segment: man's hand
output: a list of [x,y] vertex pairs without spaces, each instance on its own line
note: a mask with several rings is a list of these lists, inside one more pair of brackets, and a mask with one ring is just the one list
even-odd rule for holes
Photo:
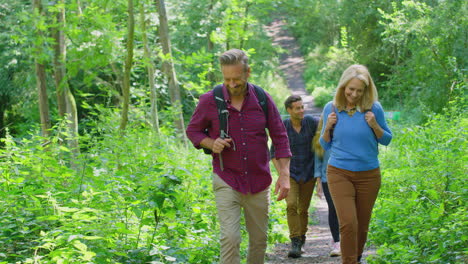
[[290,182],[289,175],[287,176],[280,176],[277,181],[275,186],[275,190],[274,194],[277,195],[278,195],[277,201],[280,201],[286,198],[288,195],[290,188]]
[[215,139],[211,148],[213,152],[214,153],[218,153],[218,154],[222,152],[225,147],[229,148],[231,145],[232,140],[231,138],[227,138],[223,139],[219,137],[216,140]]
[[272,159],[279,176],[275,186],[275,190],[273,194],[278,195],[277,201],[279,201],[285,199],[288,195],[290,188],[290,170],[289,166],[290,162],[290,158],[288,157],[289,158],[284,158]]

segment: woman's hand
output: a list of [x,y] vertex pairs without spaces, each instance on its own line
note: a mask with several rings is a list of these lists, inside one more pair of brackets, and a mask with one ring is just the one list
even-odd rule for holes
[[328,115],[328,116],[326,125],[325,130],[330,131],[328,130],[332,129],[333,125],[335,125],[337,121],[337,117],[335,112],[333,112]]
[[384,131],[376,121],[374,113],[370,111],[367,111],[365,115],[365,119],[368,124],[374,132],[374,133],[378,140],[379,139],[383,136],[384,132]]
[[377,129],[375,128],[379,127],[377,121],[376,121],[374,113],[371,111],[367,111],[365,115],[365,119],[368,124],[372,129]]

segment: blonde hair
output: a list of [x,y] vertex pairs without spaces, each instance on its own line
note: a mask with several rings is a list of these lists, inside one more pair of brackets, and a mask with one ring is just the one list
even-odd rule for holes
[[320,118],[316,132],[313,138],[312,143],[313,152],[321,158],[322,157],[324,156],[324,150],[319,141],[321,135],[321,131],[323,126],[323,114]]
[[373,103],[378,100],[378,95],[376,87],[368,70],[364,65],[355,64],[347,68],[343,73],[340,79],[335,95],[334,100],[334,104],[339,111],[347,109],[346,108],[347,103],[345,95],[345,88],[350,81],[355,78],[362,81],[365,85],[362,97],[358,105],[362,111],[369,110],[372,108]]

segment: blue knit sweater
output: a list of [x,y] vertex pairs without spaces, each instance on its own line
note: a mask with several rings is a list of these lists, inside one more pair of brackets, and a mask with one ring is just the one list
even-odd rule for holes
[[[320,143],[325,150],[331,150],[329,164],[335,167],[352,171],[365,171],[374,169],[379,167],[378,152],[378,143],[384,145],[388,145],[392,138],[392,134],[385,120],[383,108],[379,102],[375,102],[371,109],[375,116],[377,122],[384,131],[383,137],[377,139],[374,133],[365,120],[365,112],[361,112],[357,111],[351,118],[346,111],[339,111],[335,108],[337,115],[337,122],[333,133],[333,137],[330,142],[326,142],[323,138],[323,134],[325,130],[325,125],[323,126],[321,134]],[[330,102],[324,107],[323,114],[323,122],[326,124],[328,116],[332,110],[332,102]]]

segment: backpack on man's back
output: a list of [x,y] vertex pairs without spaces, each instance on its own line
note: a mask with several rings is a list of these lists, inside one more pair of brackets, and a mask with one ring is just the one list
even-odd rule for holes
[[[220,138],[226,138],[230,136],[226,132],[227,130],[228,112],[222,89],[223,85],[216,85],[213,90],[214,99],[217,107],[219,121],[220,133]],[[268,120],[268,106],[267,97],[264,90],[260,87],[252,84],[259,104],[260,105],[265,116],[266,120]],[[209,149],[203,148],[204,154],[210,154],[213,152]],[[208,134],[208,130],[205,130],[205,133]]]

